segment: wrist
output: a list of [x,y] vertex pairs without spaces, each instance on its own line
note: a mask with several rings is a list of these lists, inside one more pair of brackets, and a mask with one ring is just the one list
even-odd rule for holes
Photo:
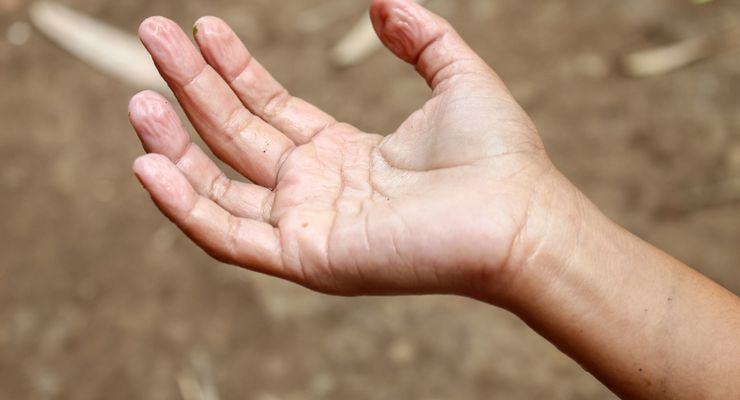
[[544,175],[533,189],[525,220],[511,243],[509,253],[505,263],[497,268],[490,268],[480,279],[479,291],[471,297],[506,308],[514,312],[525,307],[532,294],[545,289],[557,276],[578,249],[580,241],[586,227],[603,224],[604,220],[608,221],[580,191],[556,169],[552,169]]
[[619,395],[631,398],[700,398],[709,393],[736,392],[737,388],[723,380],[729,370],[737,370],[737,328],[740,324],[735,296],[666,254],[628,232],[606,217],[561,175],[563,184],[554,183],[548,195],[533,201],[529,219],[520,236],[521,246],[513,246],[507,295],[504,304],[493,294],[480,299],[506,307]]
[[737,393],[739,387],[725,380],[738,369],[737,331],[740,326],[737,297],[619,226],[605,216],[556,170],[540,183],[531,200],[525,223],[513,244],[507,264],[490,276],[477,299],[503,307],[511,311],[619,395],[631,398],[704,398],[709,393]]

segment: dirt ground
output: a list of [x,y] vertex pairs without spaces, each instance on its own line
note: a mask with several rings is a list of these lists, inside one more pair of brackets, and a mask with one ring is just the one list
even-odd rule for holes
[[[130,172],[131,161],[142,152],[126,118],[126,102],[135,91],[85,66],[34,31],[25,45],[10,45],[5,34],[14,21],[27,21],[26,1],[0,0],[0,399],[178,399],[200,387],[202,399],[613,399],[602,385],[510,314],[472,301],[452,297],[334,298],[216,263],[188,241],[159,214]],[[675,73],[643,80],[623,77],[613,63],[624,52],[740,24],[740,2],[719,0],[700,7],[687,0],[594,0],[590,1],[436,0],[429,6],[451,20],[467,40],[496,68],[537,123],[555,163],[613,219],[740,294],[740,54],[726,54]],[[371,131],[390,132],[428,97],[428,89],[410,68],[383,51],[351,69],[337,70],[328,62],[329,48],[367,8],[367,0],[146,1],[68,0],[64,3],[132,32],[144,17],[155,14],[170,16],[186,28],[201,14],[218,15],[229,21],[254,53],[290,89],[343,119]],[[305,13],[310,9],[338,14],[337,21],[308,33]]]

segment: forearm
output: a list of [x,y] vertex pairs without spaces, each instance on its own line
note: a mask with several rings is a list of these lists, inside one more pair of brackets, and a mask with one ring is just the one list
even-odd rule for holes
[[[738,297],[691,269],[611,222],[586,200],[578,207],[554,204],[537,212],[550,214],[538,221],[547,221],[547,226],[529,227],[532,231],[546,231],[553,241],[546,240],[523,261],[515,287],[523,300],[512,303],[511,309],[536,330],[581,364],[618,394],[630,398],[736,398],[740,396],[740,301]],[[566,196],[554,195],[549,202],[573,201]]]

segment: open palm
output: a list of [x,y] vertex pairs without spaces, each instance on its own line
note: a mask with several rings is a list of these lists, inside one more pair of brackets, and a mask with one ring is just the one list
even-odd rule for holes
[[510,267],[512,255],[535,245],[520,239],[540,185],[553,170],[534,128],[498,78],[445,21],[409,0],[374,0],[370,15],[381,39],[397,56],[413,64],[433,89],[433,97],[389,136],[370,134],[338,121],[311,105],[288,94],[251,55],[223,21],[209,16],[196,22],[195,36],[200,53],[173,22],[157,16],[143,22],[139,35],[200,135],[217,156],[253,183],[231,181],[190,138],[165,98],[148,91],[133,97],[129,116],[148,153],[136,161],[133,169],[162,211],[212,256],[227,262],[287,279],[324,292],[340,294],[470,292],[493,274],[501,275]]

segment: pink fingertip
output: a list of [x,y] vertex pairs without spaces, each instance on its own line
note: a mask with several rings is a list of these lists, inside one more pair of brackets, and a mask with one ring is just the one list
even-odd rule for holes
[[173,218],[182,218],[192,205],[196,201],[197,195],[192,187],[179,170],[164,156],[157,154],[148,154],[135,159],[133,169],[136,176],[164,213]]
[[155,176],[155,172],[157,168],[157,157],[163,157],[156,154],[148,154],[137,157],[134,162],[132,167],[135,175],[144,183],[144,182],[149,180]]
[[149,115],[160,116],[164,115],[164,111],[162,105],[168,102],[158,93],[148,90],[137,93],[129,100],[128,110],[129,116],[132,121]]
[[217,17],[211,16],[203,16],[198,19],[193,26],[197,29],[195,30],[196,35],[206,35],[223,32],[225,30],[226,24],[224,21]]
[[139,35],[142,42],[152,56],[156,64],[169,82],[184,85],[194,78],[203,69],[205,62],[194,47],[192,43],[179,26],[169,19],[162,17],[150,17],[143,21],[139,28]]
[[195,37],[206,60],[219,71],[226,80],[230,81],[236,78],[238,74],[242,72],[250,60],[251,56],[246,48],[233,31],[223,20],[215,17],[202,17],[196,22],[197,32]]
[[374,2],[371,9],[371,18],[377,34],[387,47],[400,58],[409,63],[415,63],[423,46],[427,43],[422,43],[423,38],[430,35],[425,34],[425,30],[434,29],[433,21],[429,20],[424,9],[413,1],[399,0],[384,0]]

